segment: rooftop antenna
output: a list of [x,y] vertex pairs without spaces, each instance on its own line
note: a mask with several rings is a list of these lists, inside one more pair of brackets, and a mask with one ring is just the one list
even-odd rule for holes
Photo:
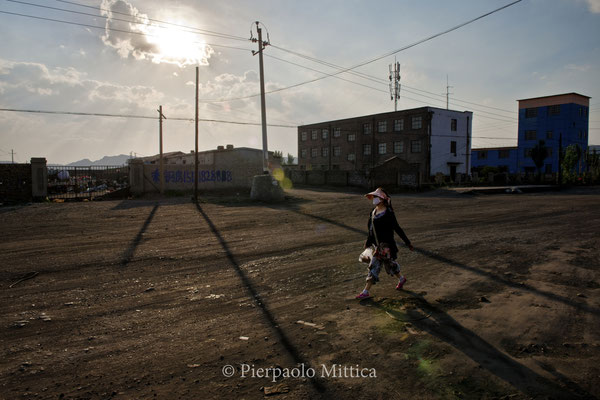
[[394,100],[395,110],[396,112],[397,110],[398,99],[400,98],[400,91],[401,87],[400,82],[400,63],[397,62],[395,57],[395,61],[392,68],[392,64],[389,65],[389,76],[390,84],[389,84],[391,100]]

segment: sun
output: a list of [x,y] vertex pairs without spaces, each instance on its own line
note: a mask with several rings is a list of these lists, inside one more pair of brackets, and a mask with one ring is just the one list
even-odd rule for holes
[[150,26],[148,30],[147,41],[155,47],[153,54],[153,62],[160,63],[167,63],[176,64],[182,67],[186,65],[208,65],[208,60],[213,52],[212,48],[198,35],[179,27]]

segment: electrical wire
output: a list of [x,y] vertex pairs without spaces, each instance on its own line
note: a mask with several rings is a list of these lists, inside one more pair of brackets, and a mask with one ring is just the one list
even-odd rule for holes
[[[111,31],[116,32],[126,33],[152,37],[157,36],[149,33],[137,32],[133,31],[114,28],[105,27],[101,27],[93,25],[61,20],[50,18],[30,15],[5,11],[0,10],[0,14],[4,14],[18,16],[47,21],[61,23],[65,24],[85,27],[89,28],[98,29],[105,31],[107,30]],[[219,47],[247,51],[251,51],[250,49],[224,45],[219,44],[200,42],[196,41],[192,43],[195,43],[207,45],[214,47]]]
[[[118,18],[101,15],[87,13],[65,9],[26,2],[18,0],[5,0],[10,2],[15,3],[57,11],[76,14],[80,15],[89,16],[96,18],[102,18],[108,20],[112,20],[124,22],[133,23],[140,25],[148,26],[152,26],[165,29],[174,29],[167,26],[157,25],[150,25],[143,22],[127,19]],[[192,33],[197,34],[203,34],[209,36],[215,36],[217,37],[235,40],[241,40],[248,41],[245,39],[231,38],[225,35],[220,34],[199,32],[195,30],[187,29],[178,29],[184,32]],[[109,9],[107,12],[111,12]],[[118,14],[124,14],[123,12]]]
[[[282,88],[274,89],[270,91],[266,91],[265,94],[270,94],[298,87],[303,85],[312,83],[329,77],[338,75],[355,69],[406,50],[446,34],[472,23],[478,20],[500,11],[523,0],[516,0],[506,5],[465,22],[446,30],[430,36],[396,50],[391,51],[385,54],[344,69],[334,73],[328,73],[321,77],[302,82]],[[241,97],[222,99],[208,99],[200,100],[204,103],[209,102],[223,102],[246,99],[260,96],[260,93]]]
[[[159,20],[150,18],[148,18],[148,21],[156,22],[172,26],[194,30],[209,35],[207,34],[217,35],[221,37],[236,40],[244,41],[248,41],[248,38],[246,38],[239,36],[221,33],[217,32],[189,26]],[[87,5],[71,1],[63,0],[55,0],[55,1],[63,3],[92,9],[100,11],[109,12],[116,14],[125,15],[131,17],[131,14],[121,12]]]
[[[313,57],[304,55],[300,53],[286,49],[280,46],[272,45],[270,46],[274,48],[326,66],[340,70],[346,69],[345,68]],[[406,85],[402,83],[401,88],[408,92],[442,102],[445,99],[434,98],[414,92],[414,90],[440,97],[446,97],[442,95]],[[346,71],[358,77],[366,79],[383,85],[388,86],[389,82],[383,79],[375,77],[374,76],[354,71]],[[452,97],[454,103],[465,103],[501,111],[515,115],[516,112],[494,107],[484,105]],[[314,71],[324,74],[327,74],[325,72],[316,70],[305,66],[271,56],[273,58]],[[507,116],[494,113],[488,111],[478,110],[473,108],[473,109],[481,112],[485,112],[505,118],[512,118]],[[370,88],[373,88],[353,81],[342,79],[352,83]],[[374,89],[383,92],[388,93],[387,90]]]
[[[32,110],[26,109],[20,109],[0,108],[0,111],[9,112],[35,113],[44,114],[66,115],[85,116],[108,117],[125,118],[158,120],[159,117],[146,116],[142,115],[124,114],[94,113],[63,111]],[[203,122],[223,123],[240,125],[261,126],[263,125],[260,123],[244,122],[213,119],[198,119],[198,121]],[[195,118],[177,117],[170,117],[166,120],[183,121],[194,122]],[[292,125],[276,124],[268,124],[266,125],[271,127],[290,128],[296,129],[297,127]]]

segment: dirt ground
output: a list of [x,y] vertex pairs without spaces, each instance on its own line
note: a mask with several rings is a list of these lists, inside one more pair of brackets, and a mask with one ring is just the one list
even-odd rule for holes
[[[31,205],[0,209],[0,399],[66,398],[89,399],[256,399],[266,397],[279,399],[551,399],[600,397],[600,189],[592,188],[556,193],[489,195],[470,195],[442,192],[395,195],[393,204],[400,223],[415,247],[414,253],[400,244],[399,261],[408,280],[402,293],[395,290],[395,279],[385,275],[372,291],[374,299],[359,301],[353,298],[363,287],[367,267],[357,261],[364,242],[370,203],[359,193],[302,189],[289,190],[287,202],[277,205],[256,204],[237,197],[204,197],[198,207],[187,198],[174,198]],[[287,375],[274,381],[273,375]]]

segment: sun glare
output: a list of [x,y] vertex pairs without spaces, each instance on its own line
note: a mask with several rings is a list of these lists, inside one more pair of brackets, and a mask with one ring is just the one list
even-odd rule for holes
[[152,26],[146,40],[157,47],[153,55],[153,62],[160,63],[164,62],[167,63],[177,64],[182,67],[186,65],[207,65],[210,57],[213,51],[199,36],[176,28],[163,28],[156,26]]

